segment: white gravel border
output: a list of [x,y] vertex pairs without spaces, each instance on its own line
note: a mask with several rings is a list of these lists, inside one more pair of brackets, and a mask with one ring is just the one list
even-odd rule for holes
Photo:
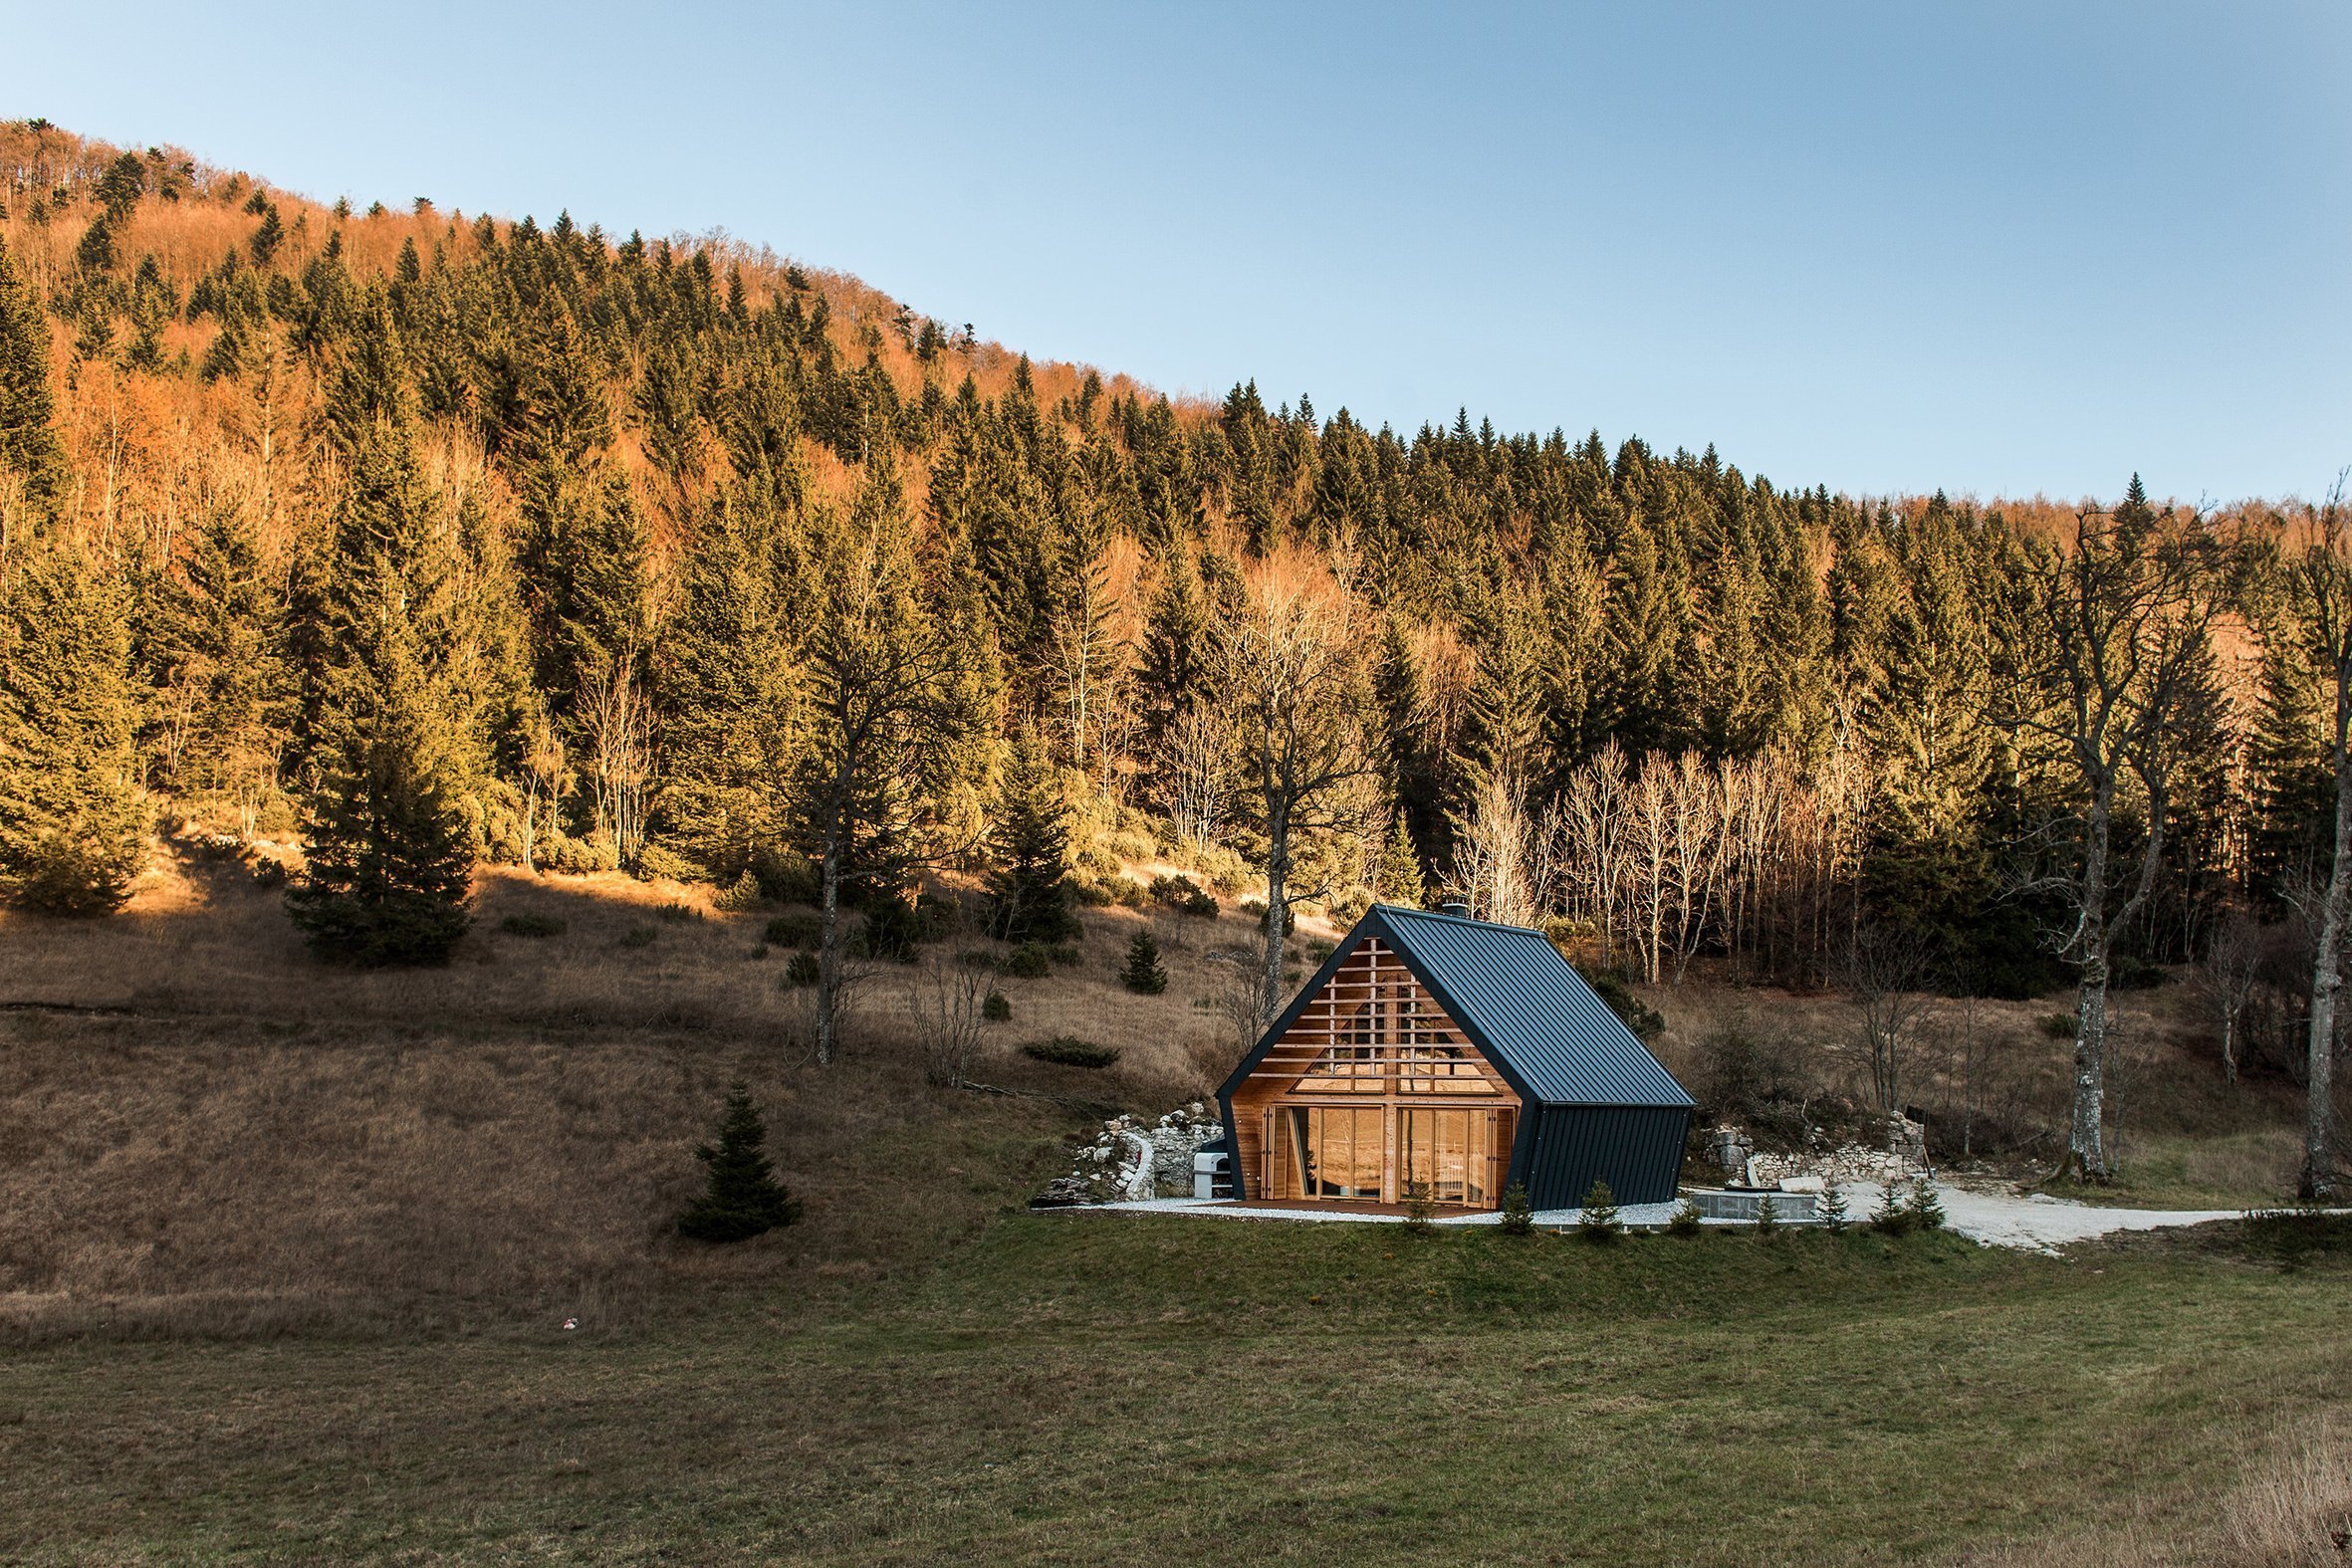
[[[2094,1206],[2037,1195],[2018,1196],[1975,1191],[1937,1182],[1936,1189],[1951,1231],[1980,1243],[2055,1254],[2060,1246],[2122,1232],[2184,1227],[2240,1218],[2237,1210],[2146,1210]],[[1228,1220],[1285,1220],[1314,1223],[1403,1224],[1402,1216],[1356,1214],[1307,1208],[1276,1209],[1237,1206],[1230,1201],[1185,1198],[1130,1201],[1072,1209],[1078,1213],[1106,1211],[1177,1214]],[[1882,1198],[1879,1184],[1855,1182],[1840,1185],[1851,1222],[1862,1225]],[[1663,1227],[1679,1204],[1621,1205],[1618,1219],[1629,1228]],[[1433,1217],[1433,1226],[1463,1227],[1499,1224],[1498,1211]],[[1580,1209],[1537,1211],[1533,1223],[1545,1229],[1574,1227],[1582,1217]],[[1708,1227],[1744,1228],[1740,1222],[1707,1220]]]

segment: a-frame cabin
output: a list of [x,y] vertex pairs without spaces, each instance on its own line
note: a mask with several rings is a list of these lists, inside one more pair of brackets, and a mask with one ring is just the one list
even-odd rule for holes
[[1675,1195],[1693,1100],[1541,934],[1451,914],[1377,905],[1361,919],[1219,1090],[1237,1200],[1399,1204],[1416,1184],[1437,1204],[1493,1209],[1516,1182],[1537,1210],[1574,1208],[1598,1178],[1624,1203],[1666,1202]]

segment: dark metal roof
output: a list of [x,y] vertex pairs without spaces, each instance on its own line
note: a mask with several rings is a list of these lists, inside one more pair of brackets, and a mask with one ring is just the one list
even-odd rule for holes
[[1230,1095],[1347,957],[1368,937],[1377,936],[1401,955],[1438,1002],[1530,1104],[1693,1107],[1690,1096],[1540,933],[1457,916],[1377,904],[1361,919],[1220,1091]]

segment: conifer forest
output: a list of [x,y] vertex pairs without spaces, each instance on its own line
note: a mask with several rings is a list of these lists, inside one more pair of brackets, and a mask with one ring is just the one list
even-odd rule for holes
[[1263,1006],[1286,995],[1280,937],[1290,915],[1462,896],[1482,918],[1546,929],[1592,971],[1670,987],[1697,969],[1761,988],[2070,997],[2076,1089],[2066,1160],[2092,1182],[2107,1173],[2107,999],[2182,965],[2234,988],[2227,1069],[2308,1086],[2307,1193],[2337,1183],[2328,1083],[2352,861],[2352,539],[2336,498],[2213,503],[2148,495],[2130,472],[2094,501],[1851,494],[1834,474],[1774,475],[1590,429],[1500,430],[1467,408],[1412,429],[1366,428],[1330,390],[1236,386],[1219,401],[1174,400],[1111,372],[1030,358],[856,282],[735,243],[405,206],[329,207],[167,148],[120,148],[21,120],[0,126],[0,894],[29,912],[107,920],[169,832],[300,845],[285,912],[324,964],[434,965],[468,931],[470,879],[487,864],[666,877],[818,914],[818,1056],[831,1060],[849,911],[880,932],[945,870],[992,878],[1005,934],[1058,935],[1065,900],[1141,901],[1102,841],[1148,836],[1271,906]]

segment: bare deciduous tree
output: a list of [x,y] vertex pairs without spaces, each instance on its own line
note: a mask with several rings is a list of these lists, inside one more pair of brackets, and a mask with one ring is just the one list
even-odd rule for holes
[[989,974],[981,965],[958,961],[932,964],[925,979],[908,988],[908,1007],[922,1054],[926,1080],[938,1087],[961,1088],[971,1081],[970,1074],[986,1029],[984,1007],[989,989]]
[[2305,1155],[2298,1189],[2307,1201],[2333,1201],[2340,1190],[2340,1153],[2336,1136],[2332,1073],[2347,919],[2352,919],[2352,525],[2344,503],[2346,476],[2340,472],[2326,502],[2311,520],[2309,534],[2289,558],[2285,598],[2289,613],[2284,633],[2295,652],[2321,677],[2332,706],[2329,740],[2334,805],[2329,876],[2317,909],[2307,1039]]
[[1268,909],[1261,1016],[1272,1017],[1282,1001],[1285,948],[1293,905],[1327,891],[1292,885],[1300,839],[1347,824],[1339,807],[1354,805],[1355,796],[1341,787],[1368,772],[1371,766],[1361,727],[1368,704],[1358,600],[1342,574],[1302,552],[1282,551],[1257,565],[1246,577],[1239,613],[1223,630],[1215,652],[1222,686],[1233,694],[1236,751],[1246,798],[1267,841]]
[[[2020,550],[2008,635],[2020,679],[2002,722],[2020,740],[2043,747],[2072,799],[2057,825],[2065,841],[2060,867],[2034,884],[2066,901],[2066,925],[2054,934],[2057,952],[2078,974],[2074,1095],[2066,1169],[2083,1181],[2105,1183],[2115,1174],[2104,1125],[2109,1057],[2107,999],[2115,942],[2144,907],[2156,883],[2166,844],[2176,737],[2198,705],[2209,700],[2210,629],[2219,601],[2199,520],[2155,514],[2135,497],[2114,515],[2084,510],[2069,541]],[[2137,805],[2142,829],[2119,847],[2114,830],[2118,806]]]
[[2219,1031],[2221,1055],[2227,1081],[2234,1084],[2238,1080],[2238,1029],[2260,980],[2264,952],[2260,929],[2247,913],[2234,908],[2214,924],[2204,952],[2191,972],[2191,985]]
[[589,682],[581,697],[579,723],[587,743],[597,829],[612,845],[616,864],[632,867],[643,844],[643,805],[653,767],[652,713],[638,683],[633,659],[614,655],[600,677]]
[[1929,1001],[1924,990],[1932,968],[1926,942],[1912,929],[1865,925],[1852,934],[1838,977],[1857,1008],[1865,1045],[1870,1055],[1873,1089],[1879,1108],[1890,1113],[1900,1112],[1905,1052]]

